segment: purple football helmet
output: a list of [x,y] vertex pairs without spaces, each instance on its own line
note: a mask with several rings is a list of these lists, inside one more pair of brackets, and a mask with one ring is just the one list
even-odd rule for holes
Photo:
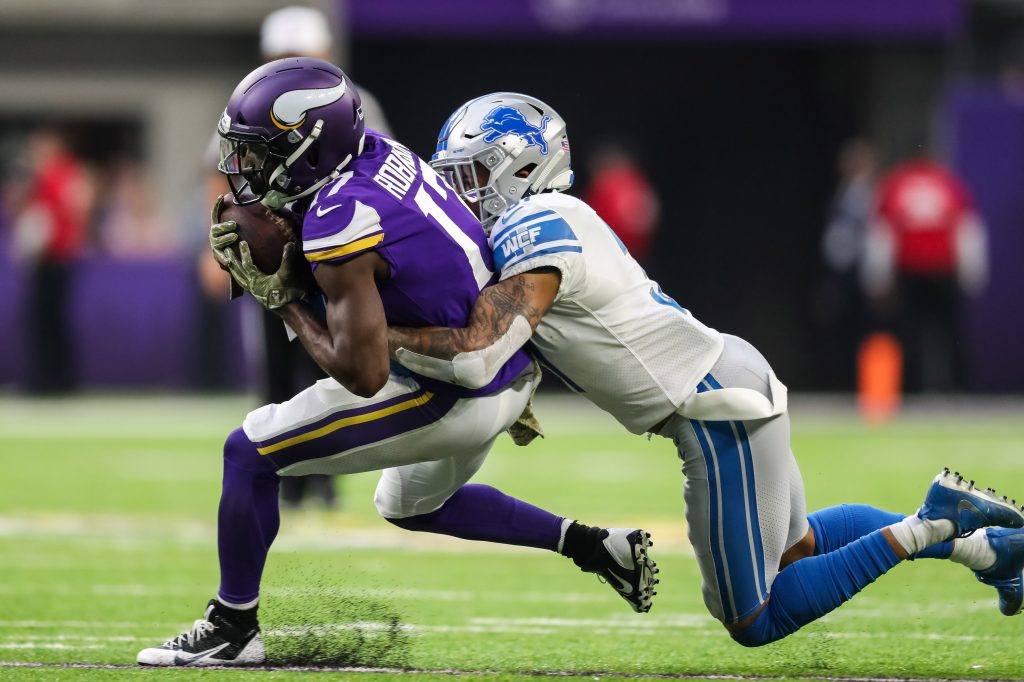
[[312,193],[336,177],[364,148],[364,123],[359,94],[341,69],[326,61],[310,58],[288,58],[267,63],[246,76],[234,90],[218,125],[218,132],[222,138],[219,170],[226,175],[238,204],[261,202],[273,209]]

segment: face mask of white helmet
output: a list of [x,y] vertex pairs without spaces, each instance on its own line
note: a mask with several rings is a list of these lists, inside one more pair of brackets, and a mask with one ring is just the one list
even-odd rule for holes
[[564,191],[571,186],[573,178],[564,120],[546,104],[532,97],[515,93],[495,93],[468,102],[453,113],[441,130],[431,166],[449,181],[461,197],[476,213],[487,231],[502,213],[527,196],[545,191]]

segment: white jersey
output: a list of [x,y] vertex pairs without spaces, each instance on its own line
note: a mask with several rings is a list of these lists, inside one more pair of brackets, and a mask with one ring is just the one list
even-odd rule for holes
[[531,339],[540,363],[635,433],[643,433],[677,410],[710,370],[723,350],[722,334],[698,321],[650,279],[606,224],[584,202],[565,194],[547,193],[529,197],[505,212],[495,225],[489,238],[501,280],[541,267],[555,267],[561,272],[561,283],[551,308],[543,317]]

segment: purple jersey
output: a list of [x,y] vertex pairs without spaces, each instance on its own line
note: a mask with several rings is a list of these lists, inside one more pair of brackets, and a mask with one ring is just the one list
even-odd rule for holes
[[[462,328],[468,324],[469,314],[482,288],[496,281],[491,251],[479,222],[450,187],[426,163],[401,144],[374,131],[367,131],[364,150],[338,179],[322,187],[305,213],[302,231],[304,256],[314,265],[324,262],[341,263],[373,249],[390,265],[390,278],[379,287],[388,325],[415,327],[434,326]],[[421,383],[436,391],[457,391],[465,395],[484,395],[499,390],[516,378],[531,361],[522,349],[510,359],[488,386],[472,391],[417,376]]]

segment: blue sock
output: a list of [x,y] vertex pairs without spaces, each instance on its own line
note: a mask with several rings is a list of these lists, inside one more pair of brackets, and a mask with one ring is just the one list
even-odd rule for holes
[[737,642],[748,647],[761,646],[778,640],[837,608],[898,563],[899,559],[879,529],[832,552],[802,559],[792,564],[779,573],[772,586],[769,599],[760,613],[746,629],[732,635]]
[[[815,554],[828,554],[870,533],[903,520],[905,515],[889,512],[864,504],[843,504],[814,512],[808,516],[808,522],[814,532],[815,540]],[[919,558],[948,559],[953,549],[952,540],[934,544],[911,557],[911,560]]]

